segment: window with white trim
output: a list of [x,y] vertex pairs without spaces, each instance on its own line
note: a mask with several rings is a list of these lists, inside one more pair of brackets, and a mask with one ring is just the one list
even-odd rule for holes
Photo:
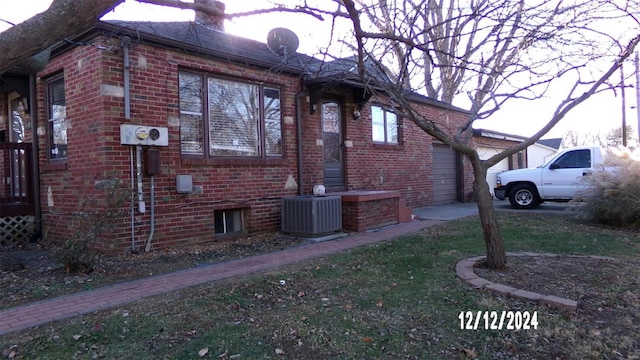
[[182,154],[206,157],[267,157],[282,156],[283,151],[282,140],[282,123],[280,93],[280,89],[259,84],[219,78],[191,72],[181,71],[179,75],[180,97],[180,137]]
[[399,138],[398,134],[399,124],[398,115],[394,112],[379,106],[371,106],[372,130],[372,139],[374,143],[397,145],[399,144]]

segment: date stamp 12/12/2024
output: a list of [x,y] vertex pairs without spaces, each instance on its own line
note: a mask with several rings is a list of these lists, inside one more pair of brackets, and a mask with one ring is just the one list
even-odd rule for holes
[[465,330],[537,330],[538,324],[537,311],[530,312],[528,311],[461,311],[458,316],[460,329]]

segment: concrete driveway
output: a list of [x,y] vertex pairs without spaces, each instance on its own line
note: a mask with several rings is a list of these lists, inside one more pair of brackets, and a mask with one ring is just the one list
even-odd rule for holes
[[[478,214],[477,204],[474,201],[469,203],[458,203],[446,205],[434,206],[430,206],[421,208],[413,209],[412,213],[422,219],[435,220],[452,220],[469,216],[473,216]],[[503,211],[527,213],[576,213],[582,205],[578,204],[545,202],[535,209],[527,210],[518,210],[511,207],[508,200],[502,201],[498,200],[494,200],[493,204],[496,211]]]

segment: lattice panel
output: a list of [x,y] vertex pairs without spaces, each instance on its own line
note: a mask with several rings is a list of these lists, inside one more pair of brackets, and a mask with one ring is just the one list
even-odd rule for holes
[[0,244],[2,248],[13,248],[21,244],[26,244],[35,232],[35,227],[34,216],[16,216],[14,217],[8,217],[0,218]]

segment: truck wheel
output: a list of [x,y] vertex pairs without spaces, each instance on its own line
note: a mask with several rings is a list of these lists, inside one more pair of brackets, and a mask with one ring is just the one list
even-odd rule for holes
[[516,209],[530,209],[534,208],[539,205],[541,201],[537,192],[531,185],[525,184],[520,184],[514,186],[511,190],[509,196],[509,200],[512,207]]

